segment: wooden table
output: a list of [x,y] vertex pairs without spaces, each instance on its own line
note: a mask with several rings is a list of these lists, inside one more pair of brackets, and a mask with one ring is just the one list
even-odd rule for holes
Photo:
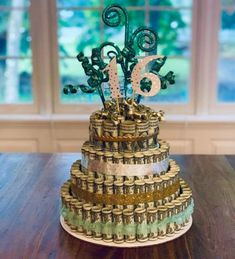
[[35,259],[46,258],[61,258],[65,259],[74,258],[124,258],[128,259],[137,258],[167,258],[178,258],[214,259],[235,258],[235,156],[173,156],[182,167],[182,175],[192,188],[195,201],[195,211],[193,217],[193,225],[187,234],[177,239],[162,245],[142,248],[129,249],[111,248],[93,245],[76,239],[68,234],[61,228],[59,220],[59,200],[60,186],[69,176],[69,169],[72,162],[78,158],[78,154],[0,154],[0,259],[31,258]]

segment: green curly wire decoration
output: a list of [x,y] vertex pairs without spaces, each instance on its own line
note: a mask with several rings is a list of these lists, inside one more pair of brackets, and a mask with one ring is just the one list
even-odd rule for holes
[[[87,85],[81,84],[75,85],[66,85],[62,91],[66,94],[70,93],[75,94],[80,90],[84,93],[93,93],[97,90],[105,108],[105,99],[102,87],[102,84],[109,81],[109,76],[107,72],[102,70],[109,64],[104,62],[103,52],[106,47],[113,48],[106,53],[110,61],[115,56],[117,62],[121,67],[124,77],[124,83],[123,87],[124,93],[124,98],[127,98],[128,87],[131,83],[131,74],[134,67],[138,62],[136,49],[145,52],[152,52],[157,54],[158,36],[153,29],[144,26],[138,27],[130,36],[128,15],[126,9],[117,4],[112,4],[104,9],[102,16],[103,21],[107,26],[112,27],[124,26],[125,30],[124,48],[121,50],[114,42],[104,42],[98,47],[92,49],[91,60],[84,56],[83,52],[80,52],[77,56],[78,61],[81,62],[82,66],[87,77]],[[166,56],[162,59],[157,59],[150,67],[150,72],[158,75],[161,81],[161,88],[166,89],[169,84],[175,84],[175,75],[171,70],[164,76],[159,74],[161,67],[166,63]],[[147,78],[141,80],[141,91],[150,91],[151,87],[151,82]],[[141,99],[140,94],[136,98],[136,102],[139,103]]]

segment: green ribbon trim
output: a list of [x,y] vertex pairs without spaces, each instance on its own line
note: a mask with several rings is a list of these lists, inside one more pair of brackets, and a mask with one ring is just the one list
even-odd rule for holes
[[83,226],[83,222],[82,217],[81,215],[76,215],[78,216],[75,216],[74,222],[75,226],[79,227]]
[[92,223],[92,231],[96,233],[100,233],[98,234],[102,233],[102,223],[100,222],[94,222],[96,223]]
[[133,224],[124,225],[124,234],[127,235],[136,235],[136,224],[135,223],[131,223]]
[[137,224],[137,234],[140,235],[144,235],[144,236],[148,235],[149,232],[147,223],[140,223],[142,224]]
[[83,226],[83,228],[87,231],[92,231],[92,225],[91,221],[84,221]]
[[124,235],[124,225],[122,224],[114,224],[113,230],[113,234],[120,235]]
[[167,225],[168,224],[167,219],[165,219],[157,223],[157,228],[161,230],[165,229]]
[[77,215],[71,211],[62,204],[60,208],[60,213],[66,221],[67,219],[70,224],[78,227],[82,227],[88,231],[93,231],[96,233],[100,233],[108,235],[114,235],[112,234],[121,235],[137,235],[135,234],[142,235],[140,234],[147,235],[150,233],[157,233],[158,229],[162,230],[166,228],[168,223],[175,223],[179,225],[183,224],[186,220],[190,218],[194,210],[194,203],[192,199],[192,202],[184,211],[163,220],[159,222],[157,221],[149,224],[145,223],[138,224],[134,223],[128,225],[122,224],[115,224],[111,222],[105,223],[97,222],[92,224],[90,220],[83,220],[81,215]]
[[149,233],[156,233],[158,229],[158,223],[156,222],[152,223],[150,223],[149,226]]
[[113,223],[112,222],[109,222],[101,224],[103,225],[102,230],[102,234],[111,235],[112,235],[113,231]]

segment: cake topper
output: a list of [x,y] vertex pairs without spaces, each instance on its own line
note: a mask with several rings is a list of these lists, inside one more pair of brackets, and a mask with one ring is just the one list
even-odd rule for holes
[[[107,26],[116,27],[120,25],[124,22],[125,33],[124,48],[120,49],[114,42],[104,42],[98,47],[92,49],[91,60],[87,57],[85,57],[83,52],[80,52],[77,56],[78,61],[81,63],[87,77],[88,75],[87,85],[83,84],[73,85],[66,85],[62,91],[66,94],[72,93],[73,94],[79,93],[79,90],[85,93],[93,93],[97,90],[104,107],[104,110],[108,110],[114,104],[119,114],[119,101],[130,106],[138,105],[142,96],[152,96],[157,94],[160,89],[166,89],[169,84],[174,84],[175,80],[175,74],[171,71],[164,75],[164,76],[160,74],[160,70],[166,62],[167,57],[165,56],[157,55],[158,36],[153,29],[143,26],[137,28],[134,32],[130,33],[128,15],[126,9],[117,4],[112,4],[104,9],[102,16],[103,21]],[[109,82],[111,95],[111,100],[107,101],[105,98],[103,91],[103,83]],[[139,62],[136,56],[139,51],[150,53],[154,53],[154,55],[143,57]],[[124,82],[120,86],[117,66],[120,65],[124,78]],[[104,49],[108,47],[107,56],[110,62],[105,64],[104,59]],[[144,71],[146,67],[149,68],[149,72],[145,72],[141,75],[142,70]]]

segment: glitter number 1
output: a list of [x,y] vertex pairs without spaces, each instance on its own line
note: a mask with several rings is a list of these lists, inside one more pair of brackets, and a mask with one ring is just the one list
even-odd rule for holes
[[109,64],[107,65],[103,71],[107,71],[109,75],[109,81],[111,93],[112,98],[116,99],[122,97],[120,90],[118,75],[117,66],[116,57],[113,57]]

